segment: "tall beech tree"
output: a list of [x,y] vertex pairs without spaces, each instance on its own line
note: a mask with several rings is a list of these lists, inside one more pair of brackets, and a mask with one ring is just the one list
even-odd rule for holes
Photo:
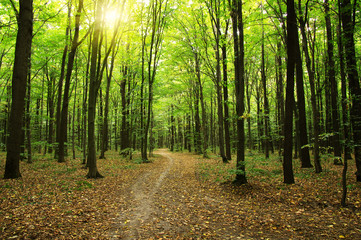
[[242,4],[242,0],[230,0],[231,16],[233,29],[234,49],[234,62],[235,82],[236,104],[237,128],[237,162],[236,167],[237,171],[236,178],[234,183],[239,184],[243,184],[247,183],[245,168],[245,143],[244,139],[245,135],[244,130],[244,82],[244,40],[243,25]]
[[[311,104],[312,108],[313,118],[312,117],[314,139],[313,143],[314,153],[313,151],[314,159],[315,172],[318,173],[322,172],[322,168],[320,162],[320,145],[319,136],[320,132],[319,119],[319,113],[316,96],[315,79],[315,72],[310,55],[309,51],[309,47],[306,29],[306,22],[308,22],[308,1],[306,4],[305,9],[305,16],[303,16],[303,12],[301,7],[300,0],[299,2],[299,20],[302,39],[302,48],[304,53],[308,76],[310,86],[311,100]],[[314,59],[314,48],[310,48],[312,49],[312,59]]]
[[294,184],[293,166],[292,159],[293,127],[294,87],[294,77],[296,61],[297,51],[297,21],[295,11],[294,0],[287,0],[287,71],[286,94],[285,108],[284,133],[284,150],[283,163],[284,183],[290,184]]
[[[225,150],[225,141],[224,124],[223,101],[223,94],[221,66],[221,40],[222,36],[221,29],[221,4],[219,0],[211,0],[206,2],[207,7],[211,19],[213,36],[215,44],[214,49],[216,62],[214,67],[211,58],[207,51],[204,57],[207,61],[207,65],[210,72],[209,74],[214,83],[216,89],[217,99],[217,105],[218,127],[218,133],[220,154],[223,162],[227,164],[228,160]],[[204,41],[209,41],[209,40],[203,37]],[[205,42],[206,46],[208,44]]]
[[331,139],[331,143],[333,148],[334,154],[334,164],[338,165],[342,164],[341,157],[340,131],[339,115],[338,106],[338,91],[336,79],[334,52],[334,47],[332,33],[329,2],[328,0],[325,0],[325,16],[326,26],[327,48],[327,76],[331,92],[331,103],[332,131],[333,135]]
[[[146,118],[142,136],[143,143],[141,153],[142,151],[142,158],[144,162],[148,162],[147,150],[148,148],[148,136],[150,127],[153,98],[153,88],[157,70],[159,61],[161,54],[162,43],[164,35],[164,31],[166,24],[166,19],[168,8],[168,0],[151,0],[149,4],[149,22],[150,26],[145,27],[150,29],[149,35],[150,39],[149,46],[149,52],[145,52],[146,56],[147,66],[148,92]],[[145,34],[143,42],[143,48],[146,48],[145,44],[149,44],[146,41],[147,39]],[[144,72],[145,69],[141,70]]]
[[87,161],[88,169],[87,178],[102,178],[103,176],[98,172],[97,165],[96,157],[95,134],[95,127],[96,105],[97,97],[102,78],[98,77],[97,70],[98,62],[99,44],[99,40],[101,28],[101,23],[103,15],[102,10],[103,4],[103,0],[99,0],[95,3],[97,4],[96,9],[94,27],[91,45],[91,51],[90,74],[88,106],[88,157]]
[[65,33],[65,44],[62,55],[61,67],[60,74],[58,82],[58,91],[56,109],[56,117],[55,115],[56,121],[56,135],[55,148],[54,155],[56,159],[58,158],[59,150],[60,135],[61,135],[60,131],[61,127],[61,120],[62,102],[63,84],[65,76],[65,69],[67,57],[68,49],[68,43],[70,31],[71,6],[71,5],[68,1],[67,5],[68,9],[68,16],[67,21],[68,21]]
[[346,65],[348,80],[349,89],[351,97],[352,105],[350,111],[350,118],[352,126],[354,152],[355,156],[356,168],[356,180],[361,183],[361,114],[360,116],[361,108],[361,91],[358,72],[357,68],[356,53],[354,36],[355,26],[355,15],[356,10],[353,8],[357,5],[351,5],[351,0],[340,0],[341,6],[341,14],[344,42],[345,51]]
[[80,19],[83,8],[83,0],[79,0],[77,11],[75,17],[75,29],[74,34],[71,45],[70,51],[68,56],[67,69],[65,81],[63,97],[62,106],[59,129],[58,134],[59,134],[58,141],[59,146],[58,147],[58,162],[65,162],[65,147],[67,127],[68,119],[69,97],[70,85],[76,53],[77,49],[81,42],[79,42]]
[[19,164],[20,159],[21,135],[23,123],[23,116],[25,104],[25,97],[28,73],[30,65],[30,61],[33,32],[33,0],[21,0],[19,6],[19,12],[14,6],[14,10],[16,15],[18,28],[17,33],[15,51],[15,56],[13,68],[12,85],[12,101],[10,113],[9,130],[9,136],[7,140],[7,152],[4,178],[6,179],[22,177],[21,176]]

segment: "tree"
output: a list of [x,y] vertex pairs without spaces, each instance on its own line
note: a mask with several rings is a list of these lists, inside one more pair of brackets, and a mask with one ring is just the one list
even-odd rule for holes
[[[319,119],[319,112],[316,99],[315,78],[315,71],[312,65],[311,58],[309,53],[308,40],[306,31],[305,27],[308,16],[308,1],[306,7],[306,15],[304,20],[301,7],[299,3],[300,18],[299,16],[300,27],[302,39],[302,47],[305,57],[307,70],[309,78],[311,98],[311,103],[313,115],[313,127],[314,141],[313,145],[314,151],[314,158],[315,172],[318,173],[322,172],[322,168],[320,163],[319,144],[319,136],[320,132]],[[314,56],[314,49],[312,53]]]
[[327,53],[328,57],[327,62],[327,68],[328,80],[331,92],[331,107],[332,125],[333,135],[331,140],[334,152],[334,164],[338,165],[342,165],[341,156],[340,133],[338,103],[338,92],[335,74],[335,69],[334,50],[331,25],[329,2],[328,0],[325,0],[325,19],[326,23],[327,43]]
[[87,176],[89,178],[102,178],[103,176],[98,172],[96,158],[95,135],[95,123],[96,107],[96,103],[98,92],[101,82],[101,78],[99,78],[97,74],[97,70],[99,42],[99,37],[101,29],[102,9],[103,4],[103,0],[98,0],[97,3],[95,20],[94,27],[93,35],[91,52],[90,75],[89,93],[88,104],[88,159],[87,161],[89,170]]
[[[142,158],[144,162],[148,162],[147,150],[148,142],[148,137],[151,119],[152,106],[153,98],[153,87],[157,70],[160,57],[164,31],[166,23],[168,0],[152,0],[149,5],[150,23],[150,33],[149,52],[145,53],[147,54],[148,92],[148,102],[146,114],[146,121],[144,126],[144,130],[142,136],[143,140],[142,149]],[[143,44],[146,44],[146,34],[144,37]]]
[[25,94],[26,90],[28,73],[30,65],[30,61],[33,29],[33,4],[32,0],[25,0],[20,1],[19,12],[14,8],[15,12],[17,16],[18,30],[16,41],[14,65],[13,67],[12,88],[12,103],[10,112],[9,131],[9,135],[7,145],[7,153],[4,177],[6,179],[22,177],[21,176],[19,165],[20,157],[21,134],[23,123],[23,116],[25,104]]
[[292,151],[293,119],[293,114],[294,92],[294,75],[296,62],[297,48],[297,23],[294,5],[294,0],[287,0],[287,71],[286,94],[285,110],[284,143],[283,170],[284,176],[284,183],[290,184],[294,184],[294,179],[292,163]]
[[234,61],[236,102],[237,129],[237,162],[236,167],[237,171],[236,178],[234,182],[236,184],[243,184],[247,183],[245,168],[245,144],[244,139],[245,135],[244,130],[244,41],[243,28],[242,5],[242,0],[230,0],[231,16],[233,29],[234,47]]
[[77,49],[81,42],[82,41],[78,42],[79,37],[80,23],[80,17],[82,12],[83,6],[83,0],[79,0],[78,8],[75,17],[75,30],[72,42],[70,51],[68,57],[67,69],[64,88],[61,116],[60,117],[60,128],[58,132],[59,136],[58,141],[59,139],[58,145],[59,143],[58,150],[58,162],[65,162],[65,147],[68,117],[69,97],[70,84],[74,63],[75,58]]
[[360,116],[361,108],[361,91],[358,73],[357,69],[356,54],[354,38],[355,17],[354,15],[352,19],[352,12],[356,10],[352,6],[350,0],[340,0],[341,6],[341,15],[343,31],[345,51],[346,65],[348,78],[349,92],[350,90],[352,104],[350,112],[350,118],[352,126],[353,140],[354,147],[355,153],[355,159],[357,172],[356,173],[356,180],[361,183],[361,114]]

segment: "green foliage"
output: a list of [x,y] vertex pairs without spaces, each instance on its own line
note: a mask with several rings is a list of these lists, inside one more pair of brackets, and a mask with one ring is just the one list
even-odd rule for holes
[[80,180],[76,182],[77,187],[76,185],[75,190],[80,191],[81,191],[88,188],[92,188],[93,186],[93,184],[87,181],[83,180]]

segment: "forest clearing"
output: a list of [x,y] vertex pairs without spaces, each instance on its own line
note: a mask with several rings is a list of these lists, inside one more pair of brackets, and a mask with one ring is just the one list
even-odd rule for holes
[[[361,239],[361,196],[360,185],[350,180],[348,201],[350,204],[345,208],[340,205],[341,191],[340,166],[335,166],[332,162],[324,161],[325,171],[321,174],[315,174],[309,169],[295,168],[296,184],[290,185],[282,183],[281,163],[278,156],[272,156],[270,160],[259,154],[247,155],[248,185],[236,186],[231,183],[234,161],[228,164],[223,164],[220,158],[213,155],[208,159],[186,152],[172,152],[162,149],[156,151],[149,164],[139,164],[139,157],[131,161],[121,158],[117,152],[109,152],[106,159],[99,160],[99,169],[106,177],[98,180],[84,178],[86,172],[78,158],[61,164],[41,156],[31,164],[22,161],[23,178],[15,180],[1,180],[0,185],[0,235],[2,239]],[[4,159],[2,155],[1,160],[1,169],[3,169]]]

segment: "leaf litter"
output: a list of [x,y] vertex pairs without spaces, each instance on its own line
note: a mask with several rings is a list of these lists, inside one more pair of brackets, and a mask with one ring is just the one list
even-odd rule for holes
[[[150,164],[141,164],[121,158],[117,152],[108,152],[107,159],[98,160],[99,171],[107,177],[95,180],[85,178],[87,170],[82,168],[80,159],[69,160],[65,163],[58,163],[44,157],[31,164],[21,163],[22,178],[15,180],[0,180],[0,236],[4,239],[197,239],[361,239],[360,184],[355,182],[351,167],[349,179],[348,207],[342,208],[339,203],[341,194],[340,179],[341,168],[325,161],[325,173],[315,174],[312,170],[295,168],[296,184],[292,185],[283,184],[280,164],[277,159],[265,160],[260,155],[248,156],[247,173],[249,183],[242,186],[235,186],[231,183],[234,161],[229,164],[222,164],[217,156],[206,160],[190,153],[158,150],[152,158]],[[1,172],[2,176],[5,163],[4,154],[1,158]]]

